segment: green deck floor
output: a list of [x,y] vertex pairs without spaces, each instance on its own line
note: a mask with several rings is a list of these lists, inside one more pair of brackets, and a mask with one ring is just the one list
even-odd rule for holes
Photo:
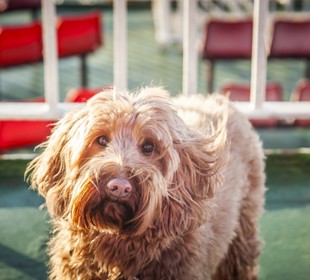
[[[310,155],[273,155],[268,157],[266,170],[268,178],[267,183],[268,190],[266,198],[266,211],[261,220],[261,229],[265,245],[260,261],[260,279],[273,280],[308,280],[310,275],[310,161]],[[45,253],[45,245],[48,238],[49,225],[48,216],[44,210],[39,210],[39,206],[43,201],[37,194],[29,190],[23,179],[23,174],[27,161],[7,161],[1,160],[0,166],[0,280],[15,280],[46,279],[46,265],[47,257]]]

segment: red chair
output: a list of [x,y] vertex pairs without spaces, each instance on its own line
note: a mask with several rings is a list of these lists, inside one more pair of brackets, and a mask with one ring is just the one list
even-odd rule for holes
[[[94,52],[98,47],[102,45],[101,16],[100,12],[91,12],[91,13],[74,16],[61,17],[58,22],[57,28],[58,46],[58,53],[60,58],[78,55],[81,60],[81,83],[84,88],[87,84],[87,69],[86,56],[90,53]],[[6,26],[0,27],[0,68],[16,66],[28,63],[40,62],[43,58],[42,29],[40,23],[34,22],[36,23],[13,26]]]
[[[230,100],[235,101],[242,101],[240,102],[250,101],[250,86],[242,84],[229,83],[222,86],[220,92],[226,95],[229,95]],[[266,101],[283,101],[283,89],[279,83],[272,82],[267,84],[266,89]],[[271,119],[250,119],[251,123],[256,127],[276,127],[279,123],[278,119],[273,118]]]
[[36,145],[46,140],[51,131],[51,121],[21,121],[9,120],[7,121],[0,121],[0,133],[1,137],[0,144],[0,151],[2,151],[10,149]]
[[59,19],[57,27],[58,47],[58,53],[59,57],[66,57],[78,54],[81,60],[81,83],[83,87],[87,86],[87,70],[86,55],[93,52],[103,44],[101,28],[101,14],[98,12],[92,12],[87,14],[74,16],[64,16]]
[[68,92],[65,102],[85,102],[95,95],[96,94],[104,90],[104,88],[96,88],[94,89],[83,88],[79,89],[73,89]]
[[15,26],[8,26],[0,28],[0,67],[2,68],[14,66],[29,63],[37,62],[42,60],[42,34],[41,25],[36,22],[30,24]]
[[208,89],[209,93],[213,91],[213,80],[215,64],[215,60],[226,59],[224,60],[246,59],[250,59],[252,51],[252,25],[253,27],[252,19],[226,20],[210,19],[205,26],[205,37],[202,58],[208,61],[208,71],[207,75]]
[[84,54],[92,52],[98,48],[102,44],[101,31],[101,20],[99,12],[93,12],[85,15],[69,16],[64,16],[59,19],[57,27],[58,45],[58,51],[59,57],[63,57],[70,56],[76,54]]
[[[19,148],[23,147],[36,145],[45,141],[50,133],[51,131],[51,125],[52,121],[45,121],[15,120],[5,120],[0,122],[0,151],[3,151],[15,148]],[[39,98],[25,101],[23,102],[43,102],[45,98]]]
[[[292,94],[291,99],[293,101],[299,102],[306,101],[310,101],[310,80],[303,80],[298,82]],[[295,125],[305,127],[309,127],[310,125],[310,118],[308,119],[296,119],[294,122]],[[310,110],[309,113],[310,115]]]
[[306,67],[305,76],[310,78],[310,62],[309,64],[310,57],[310,18],[306,19],[276,19],[273,24],[273,33],[270,51],[269,55],[269,59],[305,59],[307,63]]
[[250,100],[250,88],[248,85],[242,84],[228,83],[224,85],[223,85],[220,90],[221,93],[228,96],[231,101],[235,101],[246,102]]
[[274,21],[273,28],[273,33],[271,47],[269,57],[272,58],[301,58],[310,57],[310,19],[306,20],[284,20],[279,19]]

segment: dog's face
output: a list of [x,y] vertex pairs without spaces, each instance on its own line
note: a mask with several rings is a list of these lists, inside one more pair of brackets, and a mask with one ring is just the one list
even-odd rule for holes
[[224,140],[216,142],[217,138],[224,138],[223,133],[219,130],[208,138],[203,137],[187,127],[177,114],[170,101],[166,92],[158,88],[143,89],[138,96],[125,93],[118,93],[114,96],[112,92],[103,92],[94,97],[82,109],[68,113],[57,125],[46,145],[45,150],[30,166],[32,188],[37,188],[40,194],[45,197],[48,209],[54,219],[62,219],[81,229],[103,231],[120,234],[140,235],[147,231],[158,236],[176,235],[192,229],[205,221],[205,212],[208,200],[213,194],[222,163]]

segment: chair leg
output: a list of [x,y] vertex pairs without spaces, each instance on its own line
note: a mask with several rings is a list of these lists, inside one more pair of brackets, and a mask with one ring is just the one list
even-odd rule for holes
[[207,62],[207,87],[208,93],[212,93],[214,89],[214,71],[215,65],[214,61],[210,60],[208,61]]
[[80,72],[81,76],[81,83],[82,87],[87,87],[87,69],[86,54],[82,54],[80,57],[81,61],[81,70],[80,68],[81,74]]
[[31,14],[31,17],[32,21],[37,21],[39,18],[38,11],[39,13],[39,8],[34,8],[30,10]]
[[310,59],[306,59],[306,63],[305,74],[305,78],[310,79]]

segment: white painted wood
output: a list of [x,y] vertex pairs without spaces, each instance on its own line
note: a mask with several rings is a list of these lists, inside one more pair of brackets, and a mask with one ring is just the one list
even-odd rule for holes
[[127,90],[127,0],[114,0],[113,3],[113,40],[114,62],[114,85],[117,90]]
[[43,42],[43,46],[44,54],[43,52],[44,62],[44,93],[46,101],[51,108],[56,108],[57,104],[59,101],[59,88],[58,65],[58,50],[57,46],[56,23],[56,11],[55,7],[56,1],[54,0],[42,0],[42,22]]
[[0,120],[10,119],[11,120],[56,120],[60,118],[64,113],[70,110],[80,107],[85,106],[85,103],[59,103],[52,107],[47,103],[37,103],[7,102],[0,102]]
[[198,61],[197,38],[197,28],[196,24],[197,12],[197,0],[184,0],[183,5],[183,94],[189,95],[192,94],[197,93],[197,69]]
[[[56,107],[52,109],[47,103],[30,103],[2,102],[0,105],[0,119],[58,119],[66,112],[86,105],[83,103],[58,103]],[[234,102],[235,106],[246,115],[251,118],[255,117],[266,119],[273,117],[281,119],[292,118],[303,118],[305,119],[310,117],[310,102],[264,102],[260,108],[255,108],[253,103],[249,102]]]
[[294,118],[309,119],[310,115],[310,102],[291,102],[284,101],[280,102],[264,102],[261,107],[255,108],[254,104],[250,102],[233,102],[237,109],[238,109],[250,118],[256,118],[267,119],[272,118],[285,119]]
[[267,38],[266,33],[266,28],[268,13],[268,0],[256,0],[254,4],[253,21],[253,29],[252,52],[251,77],[251,97],[250,99],[256,109],[261,108],[264,101],[265,101],[266,79],[267,58],[266,49],[266,42]]
[[171,42],[172,31],[171,30],[171,17],[170,4],[170,0],[153,0],[152,3],[152,9],[154,22],[155,38],[158,45],[162,48],[164,48],[168,46]]

